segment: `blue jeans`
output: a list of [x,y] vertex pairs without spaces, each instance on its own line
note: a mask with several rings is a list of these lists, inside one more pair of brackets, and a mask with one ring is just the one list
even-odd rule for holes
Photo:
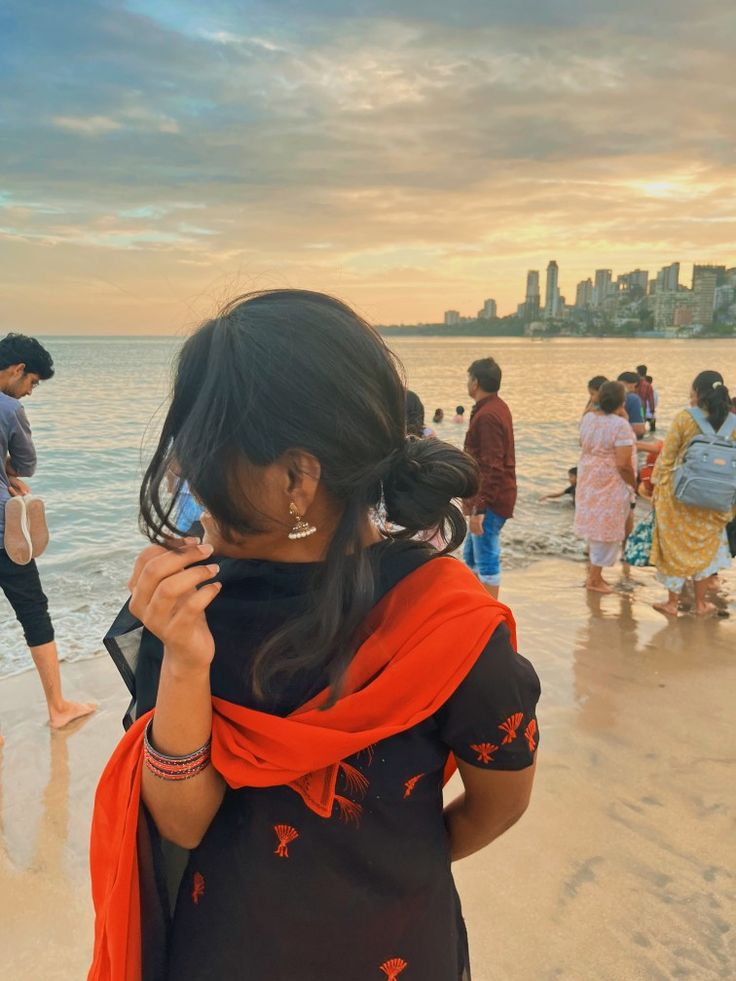
[[491,586],[498,586],[500,582],[501,561],[500,534],[506,519],[499,516],[492,511],[487,510],[484,515],[482,535],[467,534],[464,546],[464,560],[467,565],[478,577],[483,584]]

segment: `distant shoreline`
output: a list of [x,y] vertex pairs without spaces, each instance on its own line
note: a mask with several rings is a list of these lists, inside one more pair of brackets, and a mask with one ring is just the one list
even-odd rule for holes
[[387,327],[377,325],[376,329],[384,337],[448,337],[452,338],[475,337],[508,337],[532,340],[596,340],[603,339],[626,340],[666,341],[703,340],[736,340],[736,335],[728,335],[716,333],[700,333],[696,335],[669,336],[661,332],[646,332],[627,334],[609,332],[593,334],[573,334],[563,333],[526,335],[522,330],[475,329],[467,325],[461,325],[464,329],[443,326]]

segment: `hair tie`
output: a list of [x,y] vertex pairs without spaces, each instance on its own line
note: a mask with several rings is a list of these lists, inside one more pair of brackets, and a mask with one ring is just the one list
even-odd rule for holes
[[716,389],[722,386],[723,382],[715,380],[712,384],[712,389]]

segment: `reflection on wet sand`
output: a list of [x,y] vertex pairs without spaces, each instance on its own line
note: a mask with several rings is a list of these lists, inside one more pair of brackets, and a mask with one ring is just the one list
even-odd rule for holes
[[[521,823],[481,855],[456,865],[456,876],[470,935],[474,981],[505,977],[518,981],[641,981],[687,978],[697,981],[735,977],[736,850],[731,821],[735,779],[732,694],[736,683],[736,620],[663,620],[649,605],[660,593],[649,572],[637,572],[634,591],[593,596],[580,587],[582,566],[550,559],[506,576],[502,596],[517,614],[521,651],[533,659],[543,683],[538,781],[530,811]],[[128,699],[111,663],[104,658],[63,667],[67,688],[94,691],[101,709],[76,731],[53,734],[39,721],[43,716],[32,674],[0,682],[0,712],[7,743],[0,760],[0,977],[21,981],[67,981],[85,977],[91,939],[91,908],[87,872],[87,845],[92,799],[97,778],[121,732],[120,719]],[[725,582],[736,596],[736,576]]]
[[698,980],[735,977],[736,849],[729,819],[735,798],[732,693],[736,674],[734,622],[688,618],[666,622],[650,608],[658,589],[649,571],[637,571],[634,591],[594,596],[580,588],[580,570],[560,562],[542,562],[512,580],[503,596],[518,613],[522,649],[536,664],[543,686],[538,788],[527,818],[474,863],[460,863],[457,876],[469,925],[476,978],[563,979],[567,981],[690,978]]

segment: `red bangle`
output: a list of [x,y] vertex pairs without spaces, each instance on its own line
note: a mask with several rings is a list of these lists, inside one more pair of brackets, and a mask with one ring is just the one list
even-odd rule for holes
[[150,731],[153,719],[147,724],[144,734],[144,764],[149,771],[160,779],[176,781],[190,779],[202,772],[208,767],[211,761],[211,738],[202,746],[191,753],[181,756],[174,756],[161,753],[154,748],[150,740]]

